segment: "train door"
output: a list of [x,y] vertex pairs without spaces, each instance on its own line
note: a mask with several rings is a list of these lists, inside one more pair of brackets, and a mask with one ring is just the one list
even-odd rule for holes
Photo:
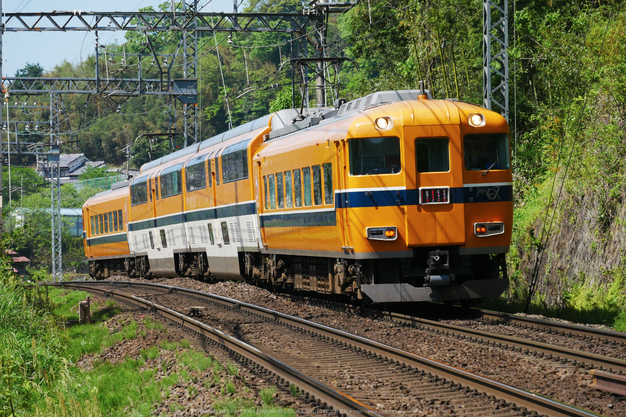
[[351,244],[349,230],[350,226],[349,219],[349,211],[346,206],[346,202],[345,193],[347,181],[347,142],[344,138],[340,140],[335,140],[336,150],[337,182],[337,190],[340,190],[335,196],[336,199],[335,206],[337,210],[337,221],[340,231],[342,245],[341,249],[345,251],[353,249]]
[[465,244],[463,193],[462,160],[461,155],[460,130],[458,125],[443,125],[441,126],[413,126],[405,128],[405,161],[407,173],[407,192],[413,194],[414,204],[407,206],[407,242],[409,246],[442,246]]

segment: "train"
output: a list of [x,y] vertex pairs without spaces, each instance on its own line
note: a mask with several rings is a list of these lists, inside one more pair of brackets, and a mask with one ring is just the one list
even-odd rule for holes
[[281,110],[144,164],[136,177],[119,183],[87,200],[83,207],[84,247],[92,278],[103,279],[118,274],[134,277],[191,277],[203,280],[239,280],[281,291],[300,291],[344,296],[374,304],[426,302],[466,303],[500,296],[509,285],[505,257],[510,245],[513,220],[513,198],[509,127],[504,117],[483,107],[455,100],[435,100],[428,89],[381,91],[350,101],[339,99],[330,107]]

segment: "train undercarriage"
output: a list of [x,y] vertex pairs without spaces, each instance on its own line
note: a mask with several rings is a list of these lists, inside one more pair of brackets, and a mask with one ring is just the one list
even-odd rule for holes
[[[282,292],[303,291],[346,296],[352,299],[375,303],[393,303],[434,301],[449,302],[497,297],[507,288],[508,280],[504,254],[459,255],[458,248],[442,248],[434,250],[415,249],[413,258],[403,259],[374,259],[362,260],[297,256],[275,254],[239,253],[239,275],[248,283]],[[153,277],[148,256],[104,259],[89,262],[90,277],[99,280],[118,275],[149,279]],[[176,275],[211,282],[223,279],[212,274],[206,252],[175,254],[174,262]]]

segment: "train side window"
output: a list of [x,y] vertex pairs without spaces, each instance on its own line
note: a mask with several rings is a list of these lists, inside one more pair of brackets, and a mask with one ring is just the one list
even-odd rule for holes
[[91,233],[92,235],[96,234],[95,223],[95,221],[94,216],[90,216],[91,226]]
[[121,209],[119,210],[118,211],[118,227],[120,231],[124,230],[123,219],[123,213]]
[[415,139],[415,147],[417,171],[421,173],[428,172],[449,172],[449,142],[448,138],[424,138],[424,139]]
[[[144,204],[148,202],[148,177],[144,177],[136,180],[130,185],[131,205],[134,206]],[[150,201],[152,201],[151,198],[151,192],[150,195]]]
[[264,204],[265,210],[268,210],[269,206],[269,196],[268,191],[267,176],[263,176],[264,188]]
[[206,188],[207,184],[206,177],[206,159],[204,154],[202,156],[195,158],[189,162],[185,168],[185,183],[186,191],[188,192]]
[[178,164],[171,167],[166,168],[160,175],[160,185],[161,197],[165,198],[176,195],[181,194],[182,190],[182,164]]
[[291,171],[285,171],[284,173],[285,185],[285,203],[287,208],[292,208],[293,204],[292,189],[292,180]]
[[154,240],[152,231],[149,231],[149,237],[151,248],[152,249],[154,249],[155,245],[154,247]]
[[208,186],[211,187],[213,186],[212,173],[212,161],[210,158],[207,163],[208,169]]
[[322,188],[321,169],[320,165],[316,165],[312,167],[313,175],[313,185],[314,205],[322,205]]
[[219,158],[217,155],[214,160],[215,164],[215,184],[218,185],[219,185],[219,178],[220,174],[219,163]]
[[108,213],[109,227],[109,232],[113,232],[113,219],[112,212],[110,212]]
[[329,204],[332,205],[334,201],[333,202],[334,193],[332,181],[332,163],[326,163],[323,165],[324,177],[324,194],[325,204]]
[[118,211],[114,211],[113,214],[113,219],[114,231],[118,231]]
[[279,209],[285,208],[284,207],[284,199],[283,178],[283,174],[279,172],[279,173],[276,174],[276,181],[277,191],[276,189],[277,197],[277,204]]
[[162,245],[163,248],[167,248],[167,241],[165,231],[164,229],[161,229],[160,232],[161,241]]
[[297,207],[301,207],[302,205],[302,190],[301,173],[300,169],[295,169],[294,171],[293,169],[294,188],[295,206]]
[[213,231],[212,224],[209,223],[208,226],[209,237],[211,245],[214,245],[215,243],[214,239],[214,235]]
[[104,213],[103,216],[103,229],[104,233],[108,233],[109,232],[108,227],[108,213]]
[[270,174],[268,177],[269,190],[270,208],[272,210],[276,209],[276,198],[275,183],[275,179],[274,174]]
[[104,233],[104,230],[103,215],[101,214],[98,215],[99,225],[99,229],[100,233]]
[[303,185],[304,201],[304,205],[307,206],[311,206],[312,202],[311,197],[311,171],[310,167],[306,167],[302,169],[303,173]]
[[370,138],[352,139],[348,140],[349,150],[350,175],[370,175],[393,174],[400,172],[400,147],[399,138],[395,137],[386,137],[384,138]]
[[223,240],[226,245],[230,244],[229,234],[227,224],[224,220],[224,222],[221,222],[221,227]]

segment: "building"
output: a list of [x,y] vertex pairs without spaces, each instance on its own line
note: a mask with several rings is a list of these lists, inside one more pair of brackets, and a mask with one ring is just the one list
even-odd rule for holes
[[[60,160],[60,165],[61,183],[72,183],[77,181],[79,176],[84,173],[88,167],[102,168],[107,166],[103,161],[97,161],[93,162],[86,158],[84,154],[80,153],[81,154],[61,154],[59,158]],[[37,172],[45,178],[51,178],[51,166],[47,161],[38,163]]]

